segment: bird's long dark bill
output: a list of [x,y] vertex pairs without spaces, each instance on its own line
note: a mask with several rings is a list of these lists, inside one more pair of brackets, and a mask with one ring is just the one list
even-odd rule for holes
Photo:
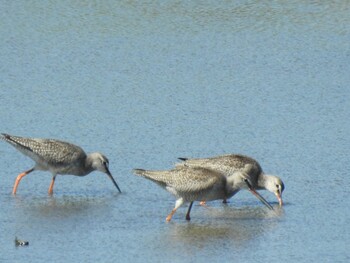
[[253,189],[249,189],[251,193],[257,197],[260,201],[270,209],[273,210],[273,207],[261,196],[258,192]]
[[107,170],[107,174],[114,184],[120,193],[121,193],[121,191],[119,187],[113,177],[111,173]]

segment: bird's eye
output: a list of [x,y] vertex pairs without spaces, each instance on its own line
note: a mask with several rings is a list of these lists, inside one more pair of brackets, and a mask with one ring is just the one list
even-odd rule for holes
[[280,189],[279,188],[279,185],[277,184],[276,183],[276,188]]

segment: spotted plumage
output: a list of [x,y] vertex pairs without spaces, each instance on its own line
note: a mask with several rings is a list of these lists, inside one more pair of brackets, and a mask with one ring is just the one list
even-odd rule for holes
[[185,219],[190,220],[190,213],[193,201],[208,201],[220,199],[226,199],[229,194],[235,189],[235,183],[236,177],[227,177],[223,174],[221,172],[201,167],[191,167],[183,166],[171,170],[159,171],[154,171],[139,169],[134,170],[135,174],[146,178],[156,183],[177,197],[177,201],[176,199],[175,207],[167,217],[166,221],[170,221],[173,215],[176,211],[183,203],[190,202],[190,205]]
[[[250,157],[237,154],[231,154],[227,155],[223,155],[209,158],[194,159],[178,158],[184,162],[177,163],[175,167],[201,167],[221,172],[227,177],[236,177],[238,176],[235,190],[231,192],[231,197],[242,189],[245,189],[268,190],[276,195],[281,206],[282,204],[282,193],[284,189],[284,184],[279,177],[265,174],[257,161]],[[244,178],[248,180],[252,188],[250,189],[247,184],[242,178]]]
[[17,188],[20,181],[23,177],[35,170],[51,171],[53,177],[49,189],[49,194],[53,194],[53,188],[55,180],[57,174],[69,174],[79,176],[84,176],[96,170],[106,173],[120,192],[120,189],[109,171],[109,161],[102,153],[92,153],[87,155],[82,148],[70,143],[53,139],[27,138],[5,134],[3,133],[0,138],[13,146],[22,153],[34,160],[35,164],[33,168],[22,173],[18,176],[13,189],[13,194],[16,194]]

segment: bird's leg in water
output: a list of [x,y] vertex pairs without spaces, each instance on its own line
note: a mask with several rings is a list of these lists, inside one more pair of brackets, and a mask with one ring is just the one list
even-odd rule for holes
[[53,188],[55,181],[56,175],[54,175],[51,182],[50,186],[48,190],[48,194],[51,195],[53,194]]
[[14,195],[16,194],[17,188],[22,178],[33,171],[34,171],[34,168],[31,169],[26,171],[18,175],[15,182],[12,193]]
[[192,201],[189,206],[186,216],[186,220],[188,220],[189,222],[190,218],[190,213],[193,203],[193,201]]

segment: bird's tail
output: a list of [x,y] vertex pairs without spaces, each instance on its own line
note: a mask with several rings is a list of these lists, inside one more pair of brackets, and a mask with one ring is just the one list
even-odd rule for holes
[[133,171],[135,175],[141,176],[157,183],[158,184],[159,184],[162,186],[164,186],[164,182],[166,181],[169,176],[169,171],[153,170],[135,169]]
[[135,175],[144,176],[146,172],[146,170],[142,169],[133,169],[133,172]]
[[7,142],[13,146],[24,154],[29,156],[33,151],[29,144],[35,142],[33,139],[10,135],[9,134],[1,133],[0,139],[1,139]]
[[0,138],[2,140],[3,140],[16,147],[17,146],[23,146],[15,139],[21,138],[16,136],[12,136],[10,135],[5,133],[1,133]]
[[182,167],[187,166],[186,163],[188,159],[189,158],[185,158],[179,157],[181,158],[176,158],[182,162],[178,162],[173,165],[177,168],[178,168]]
[[157,177],[161,175],[166,174],[168,171],[149,170],[139,169],[133,169],[134,174],[140,176],[146,177],[151,179],[152,178]]
[[195,159],[185,158],[181,158],[183,157],[177,159],[182,161],[177,163],[176,162],[175,167],[198,167],[202,166],[205,162],[206,159],[201,159],[193,158]]
[[1,133],[0,138],[1,139],[6,141],[10,139],[10,135],[9,135],[5,133]]

